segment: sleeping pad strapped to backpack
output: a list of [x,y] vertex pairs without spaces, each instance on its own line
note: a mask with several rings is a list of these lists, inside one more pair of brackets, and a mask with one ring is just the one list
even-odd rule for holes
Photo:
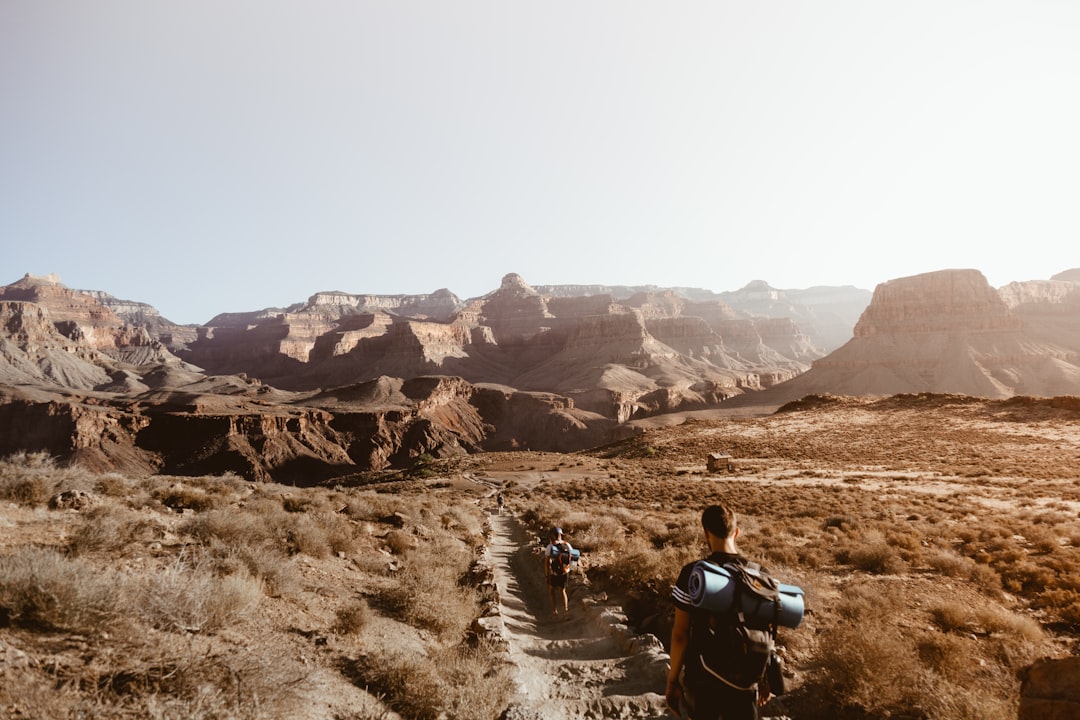
[[[700,560],[691,579],[691,594],[694,606],[700,610],[693,615],[695,645],[703,671],[730,686],[749,690],[762,678],[770,662],[779,663],[775,656],[775,639],[778,626],[796,627],[801,620],[803,612],[802,592],[799,588],[780,584],[756,563],[729,562],[721,566]],[[774,694],[783,693],[782,688],[775,688]]]
[[557,575],[568,574],[571,570],[573,563],[579,555],[579,551],[571,550],[570,546],[564,541],[555,542],[550,550],[549,563],[551,573]]

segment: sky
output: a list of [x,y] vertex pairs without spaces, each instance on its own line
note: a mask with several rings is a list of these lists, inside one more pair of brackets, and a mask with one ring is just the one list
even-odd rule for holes
[[55,272],[64,285],[151,304],[174,323],[203,323],[219,313],[288,306],[321,291],[414,295],[446,288],[464,299],[487,294],[511,271],[533,284],[679,285],[728,292],[760,279],[781,290],[846,284],[870,290],[891,279],[949,268],[978,268],[993,286],[1047,277],[1080,264],[1080,2],[965,0],[727,2],[368,0],[1,0],[0,10],[0,285]]

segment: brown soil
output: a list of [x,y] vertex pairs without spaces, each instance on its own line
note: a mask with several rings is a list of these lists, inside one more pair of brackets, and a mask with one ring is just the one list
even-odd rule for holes
[[[864,527],[873,521],[924,534],[913,546],[936,543],[935,532],[951,542],[966,529],[1001,525],[1032,530],[1050,514],[1069,521],[1053,528],[1060,544],[1050,550],[1010,529],[1003,538],[1028,567],[1053,560],[1073,569],[1080,533],[1066,531],[1080,513],[1080,412],[1074,399],[989,401],[911,395],[876,402],[825,397],[773,415],[667,417],[653,422],[641,437],[576,455],[520,452],[471,456],[434,479],[402,485],[393,496],[413,503],[437,494],[482,507],[490,516],[486,553],[498,590],[500,623],[514,682],[510,717],[520,720],[590,718],[664,718],[661,696],[665,658],[655,639],[635,624],[645,613],[626,616],[628,597],[599,574],[575,574],[571,581],[572,611],[568,619],[552,619],[538,559],[532,509],[544,497],[560,498],[584,518],[615,506],[631,517],[663,524],[693,523],[704,502],[724,496],[740,507],[749,550],[776,550],[767,523],[806,521],[807,535],[775,533],[797,553],[808,552],[825,537],[843,543],[847,526]],[[243,672],[236,658],[263,664],[269,706],[280,716],[308,720],[395,718],[352,668],[377,649],[391,647],[422,657],[434,646],[431,634],[378,610],[357,635],[335,631],[338,610],[360,598],[374,599],[394,581],[395,556],[387,550],[388,526],[376,520],[355,522],[359,545],[353,552],[317,557],[296,555],[296,590],[264,600],[245,620],[211,635],[46,632],[0,622],[0,717],[71,717],[91,686],[104,689],[126,681],[146,683],[167,670],[168,658],[202,656],[208,672]],[[813,612],[784,645],[795,686],[812,682],[819,635],[837,622],[828,612],[855,583],[901,588],[910,605],[895,618],[898,627],[925,630],[925,609],[942,590],[926,567],[912,565],[908,572],[867,574],[838,563],[826,551],[812,572],[793,560],[789,579],[807,588]],[[0,557],[24,545],[63,547],[86,510],[51,510],[0,501]],[[154,540],[101,560],[104,566],[159,572],[185,545],[176,527],[192,515],[148,506],[138,510],[163,529]],[[1049,633],[1041,655],[1074,653],[1076,628],[1039,603],[1036,592],[1019,581],[993,602],[1039,621]],[[986,591],[964,578],[948,578],[948,593],[964,605],[987,603]],[[351,491],[257,486],[245,492],[340,499]],[[716,476],[705,471],[709,452],[726,452],[735,458],[736,472]],[[41,702],[71,695],[70,712],[41,713]],[[509,489],[506,514],[496,513],[495,488]],[[611,559],[598,552],[586,571],[601,570]],[[666,641],[662,623],[647,629]],[[993,548],[987,543],[985,563],[994,563]],[[656,594],[662,608],[664,586]]]
[[572,573],[569,583],[571,613],[553,615],[535,545],[513,517],[497,514],[492,518],[493,532],[490,552],[501,597],[501,607],[510,658],[516,669],[517,690],[514,705],[517,712],[527,712],[546,720],[581,718],[663,718],[664,655],[657,646],[634,645],[631,631],[617,622],[619,609],[595,604],[595,598],[589,595],[580,573]]

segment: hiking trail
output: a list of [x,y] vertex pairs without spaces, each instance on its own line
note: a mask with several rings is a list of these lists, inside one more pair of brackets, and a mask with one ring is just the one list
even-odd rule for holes
[[607,719],[658,720],[669,718],[663,698],[667,656],[654,636],[634,636],[620,616],[619,609],[598,604],[583,586],[580,569],[573,572],[569,580],[570,614],[553,617],[538,546],[512,515],[493,513],[490,517],[492,532],[488,552],[500,598],[500,608],[509,657],[516,670],[517,693],[504,718],[508,720],[603,720]]

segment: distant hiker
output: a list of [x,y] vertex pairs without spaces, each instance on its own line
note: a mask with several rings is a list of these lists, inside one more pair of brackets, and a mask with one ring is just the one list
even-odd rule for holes
[[560,607],[565,616],[569,611],[569,605],[567,591],[567,584],[568,576],[573,564],[574,548],[564,539],[562,528],[554,527],[549,534],[549,542],[545,549],[544,556],[544,562],[546,581],[548,586],[553,615],[558,615]]
[[[695,578],[696,561],[683,566],[672,592],[675,614],[670,647],[670,663],[665,694],[668,706],[673,714],[693,720],[758,720],[758,706],[766,704],[773,691],[783,694],[777,658],[773,646],[777,625],[766,626],[749,620],[736,609],[719,612],[701,606],[700,568]],[[706,562],[716,570],[731,568],[730,582],[734,583],[744,568],[756,578],[764,577],[775,593],[776,583],[754,563],[749,563],[737,550],[735,541],[739,533],[734,512],[724,505],[711,505],[704,510],[701,521],[710,552]],[[767,667],[774,687],[770,690],[768,681],[763,681]],[[739,590],[731,589],[733,595],[749,592],[744,584]]]
[[504,497],[500,492],[497,496],[498,514],[502,515],[504,504]]

